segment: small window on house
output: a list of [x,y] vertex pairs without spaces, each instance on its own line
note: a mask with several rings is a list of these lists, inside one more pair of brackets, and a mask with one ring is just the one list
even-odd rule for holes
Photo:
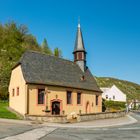
[[44,104],[45,93],[45,89],[38,89],[38,104]]
[[15,89],[12,89],[12,95],[13,97],[15,93]]
[[81,104],[81,93],[77,93],[77,104]]
[[106,99],[108,99],[108,95],[106,95]]
[[67,104],[72,104],[72,92],[71,91],[67,91]]
[[19,87],[17,87],[17,96],[19,96]]
[[115,95],[113,95],[113,100],[115,100]]
[[98,100],[99,96],[97,94],[96,96],[96,105],[98,105]]

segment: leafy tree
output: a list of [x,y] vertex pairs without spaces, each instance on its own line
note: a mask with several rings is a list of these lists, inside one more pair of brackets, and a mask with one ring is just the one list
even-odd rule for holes
[[[5,24],[4,25],[0,24],[0,99],[8,99],[8,88],[11,72],[12,67],[15,65],[20,58],[23,53],[27,50],[33,50],[37,51],[42,52],[53,55],[52,51],[51,50],[48,45],[47,41],[45,38],[41,46],[38,43],[36,37],[29,33],[29,32],[28,28],[24,25],[18,25],[14,22],[10,22]],[[56,49],[54,54],[59,57],[61,56],[60,54],[60,50],[58,49]]]
[[50,48],[49,47],[48,43],[45,37],[41,46],[42,50],[42,52],[43,52],[47,54],[53,55],[51,54],[53,54]]
[[28,49],[37,50],[39,51],[40,49],[35,37],[29,34],[28,33],[28,29],[26,26],[22,25],[18,25],[14,22],[10,22],[10,23],[3,24],[5,25],[0,24],[0,98],[3,99],[7,99],[8,97],[8,88],[11,71],[11,69],[17,62],[23,53],[25,51]]
[[60,57],[62,57],[62,53],[60,49],[59,48],[55,48],[54,51],[54,56],[62,58]]
[[38,43],[36,39],[33,35],[29,34],[25,36],[24,36],[23,40],[24,38],[24,40],[22,44],[22,47],[28,50],[32,50],[39,51],[41,50]]

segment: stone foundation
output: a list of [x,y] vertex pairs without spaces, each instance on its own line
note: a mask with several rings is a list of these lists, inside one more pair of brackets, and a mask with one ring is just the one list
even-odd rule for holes
[[125,111],[120,111],[116,112],[104,112],[100,113],[88,114],[81,114],[80,117],[80,122],[86,121],[90,121],[94,120],[103,119],[116,118],[123,117],[127,114],[126,113]]
[[61,123],[79,122],[89,121],[103,119],[116,118],[123,117],[127,114],[126,113],[125,111],[119,111],[117,112],[106,112],[98,113],[86,114],[82,114],[78,115],[78,117],[79,118],[75,119],[68,120],[66,114],[65,116],[63,115],[58,115],[42,116],[35,116],[27,115],[26,114],[25,119],[29,120],[38,121],[50,122]]
[[56,115],[44,116],[37,116],[33,115],[35,116],[27,115],[26,114],[25,119],[29,120],[38,121],[48,122],[59,123],[67,123],[68,121],[67,120],[67,116]]

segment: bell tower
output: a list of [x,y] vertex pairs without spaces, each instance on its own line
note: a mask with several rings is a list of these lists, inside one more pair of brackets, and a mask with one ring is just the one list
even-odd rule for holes
[[80,25],[80,23],[78,23],[77,35],[76,36],[75,46],[73,54],[74,54],[74,62],[78,64],[82,71],[85,72],[86,68],[86,53],[84,45],[82,33]]

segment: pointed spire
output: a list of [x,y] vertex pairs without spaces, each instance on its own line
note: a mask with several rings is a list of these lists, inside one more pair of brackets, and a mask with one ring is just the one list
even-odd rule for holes
[[81,28],[79,19],[78,22],[78,26],[76,38],[75,45],[74,52],[79,51],[85,51],[83,39]]
[[78,28],[80,28],[80,23],[78,23]]
[[80,25],[80,21],[78,21],[78,26],[76,38],[74,52],[73,51],[74,57],[74,62],[77,63],[82,71],[85,72],[86,68],[86,52],[84,47],[83,36],[82,38],[82,33]]
[[80,16],[78,19],[78,28],[80,28]]

